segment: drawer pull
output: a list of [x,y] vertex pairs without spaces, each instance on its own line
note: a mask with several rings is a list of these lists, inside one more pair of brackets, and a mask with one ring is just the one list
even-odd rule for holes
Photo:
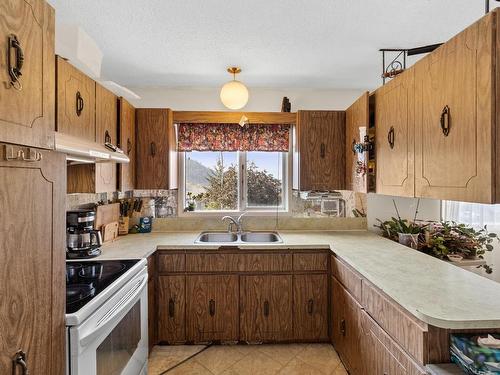
[[450,109],[448,105],[447,105],[443,108],[440,119],[440,123],[441,129],[444,135],[444,136],[448,136],[450,131],[450,124],[451,126],[450,119]]
[[215,302],[212,298],[209,302],[209,313],[211,317],[212,315],[212,318],[215,314]]
[[76,96],[76,112],[77,116],[80,116],[84,108],[84,100],[80,92],[81,91],[77,91]]
[[395,144],[395,131],[394,127],[391,126],[387,137],[390,148],[393,149]]
[[175,303],[173,299],[171,297],[169,300],[169,308],[168,306],[169,316],[170,318],[174,318],[175,312]]
[[311,316],[313,314],[314,304],[313,298],[312,300],[311,298],[308,302],[308,312]]
[[127,155],[130,155],[130,153],[132,149],[132,144],[129,137],[128,139],[127,137]]
[[155,157],[156,153],[157,149],[156,151],[156,144],[155,142],[151,142],[150,145],[150,152],[152,157]]
[[14,366],[13,373],[16,373],[16,367],[21,367],[21,374],[24,375],[29,375],[29,372],[26,360],[26,353],[21,350],[19,350],[16,354],[13,361]]
[[263,312],[265,317],[268,317],[270,312],[269,302],[266,300],[265,302],[264,300],[264,305]]
[[320,156],[323,160],[325,158],[326,154],[326,145],[323,143],[321,143],[320,148]]
[[344,319],[342,319],[340,323],[340,331],[343,337],[347,336],[346,335],[346,323]]

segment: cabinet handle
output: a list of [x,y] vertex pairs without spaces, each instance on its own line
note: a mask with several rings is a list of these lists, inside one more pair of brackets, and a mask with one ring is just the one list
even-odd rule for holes
[[169,316],[170,318],[174,318],[175,312],[175,303],[173,299],[171,297],[169,300],[168,312],[169,310]]
[[15,152],[13,146],[8,145],[4,145],[5,155],[5,161],[12,161],[19,160],[27,162],[34,162],[41,161],[43,156],[41,152],[31,150],[29,147],[28,150],[29,157],[27,158],[25,154],[24,150],[20,149]]
[[342,319],[340,323],[340,331],[343,337],[344,336],[345,338],[346,334],[346,323],[344,319]]
[[320,156],[323,160],[325,158],[326,152],[326,145],[323,143],[321,143],[320,148]]
[[311,316],[313,314],[314,304],[313,298],[312,300],[311,298],[308,302],[308,312]]
[[450,121],[450,109],[448,105],[446,105],[443,109],[441,114],[440,121],[440,125],[444,136],[448,136],[450,131],[451,122]]
[[127,155],[129,155],[132,149],[132,144],[129,137],[128,139],[127,137]]
[[21,374],[24,375],[29,375],[29,372],[26,359],[26,354],[23,350],[19,350],[16,354],[13,360],[14,369],[13,373],[15,374],[16,373],[15,369],[17,368],[15,367],[21,367]]
[[155,157],[156,153],[156,144],[155,142],[151,142],[150,147],[150,152],[152,157]]
[[394,127],[391,126],[387,137],[390,148],[392,149],[394,148],[395,140],[395,132]]
[[210,316],[214,316],[215,314],[215,302],[212,298],[209,302],[209,312]]
[[105,138],[104,136],[105,143],[111,143],[112,140],[110,135],[107,129],[105,132]]
[[356,154],[356,148],[355,148],[357,141],[356,143],[356,139],[353,139],[351,147],[351,149],[354,155]]
[[[23,50],[19,41],[16,35],[12,34],[8,36],[8,72],[11,79],[10,85],[20,92],[22,89],[22,85],[19,79],[22,74],[22,69],[25,59]],[[13,55],[12,50],[14,50],[15,61],[13,61],[12,56]]]
[[80,116],[84,108],[84,100],[80,92],[81,91],[77,91],[76,96],[76,112],[77,116]]
[[268,317],[270,312],[269,303],[267,300],[265,301],[264,302],[263,312],[265,317]]

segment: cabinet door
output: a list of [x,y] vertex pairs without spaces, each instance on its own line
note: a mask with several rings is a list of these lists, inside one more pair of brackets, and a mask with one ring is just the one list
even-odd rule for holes
[[[0,9],[1,18],[0,27],[0,141],[44,148],[54,148],[55,101],[54,30],[54,10],[44,0],[11,0],[0,2]],[[9,43],[9,36],[15,37],[19,43],[19,48],[24,52],[24,59],[19,80],[20,84],[13,86],[8,64],[9,53],[14,64],[15,54],[14,42]]]
[[57,59],[57,131],[87,140],[91,141],[95,141],[96,137],[95,120],[95,82],[62,58],[58,56]]
[[[100,144],[108,142],[114,145],[118,145],[117,132],[117,124],[118,110],[117,97],[111,92],[100,85],[96,83],[96,142]],[[114,192],[117,188],[117,165],[114,163],[96,163],[95,168],[95,193],[108,192]]]
[[343,189],[345,185],[345,155],[344,151],[345,137],[345,111],[299,111],[296,132],[298,150],[298,172],[299,180],[293,188],[301,190],[334,190]]
[[187,321],[187,339],[196,342],[203,342],[217,340],[230,341],[234,341],[238,340],[238,303],[239,299],[238,280],[238,276],[232,275],[202,275],[198,276],[188,276],[186,297],[187,303],[186,311]]
[[334,346],[351,374],[361,374],[363,370],[363,365],[359,359],[361,345],[360,344],[361,334],[360,317],[361,307],[356,301],[342,286],[335,278],[332,278],[332,337]]
[[368,189],[367,185],[368,163],[369,156],[367,152],[358,153],[354,151],[354,145],[365,141],[363,136],[368,135],[369,121],[369,93],[365,92],[362,96],[353,103],[346,111],[346,145],[345,158],[346,164],[345,189],[353,191],[366,193]]
[[132,190],[135,188],[136,149],[136,109],[124,99],[120,98],[119,107],[120,105],[119,126],[119,146],[128,156],[131,161],[127,164],[119,164],[119,188],[121,192]]
[[186,341],[185,321],[186,297],[186,277],[182,275],[178,276],[159,276],[157,288],[158,298],[158,304],[157,308],[158,314],[158,342],[177,343]]
[[[54,152],[0,144],[0,252],[2,259],[0,263],[0,294],[1,298],[0,311],[0,374],[22,374],[20,366],[13,372],[13,360],[20,349],[25,353],[29,372],[33,374],[50,374],[61,375],[65,374],[65,224],[65,156]],[[41,160],[31,162],[12,160],[6,161],[6,156],[14,157],[22,149],[26,158],[37,159],[37,153],[41,153]]]
[[416,65],[417,108],[416,135],[416,195],[420,197],[489,203],[495,203],[494,188],[493,184],[495,171],[492,169],[494,156],[492,142],[495,137],[491,130],[496,126],[493,114],[494,102],[493,49],[493,28],[494,14],[489,14],[449,41]]
[[278,341],[290,339],[292,336],[292,275],[263,275],[259,276],[241,276],[241,303],[240,320],[241,324],[240,329],[241,339],[248,341]]
[[293,309],[294,335],[295,339],[302,340],[317,340],[319,341],[328,339],[328,275],[293,275],[293,298],[294,304]]
[[375,96],[376,161],[376,192],[382,194],[413,197],[414,192],[414,72],[411,68],[406,71],[376,91]]
[[168,189],[168,165],[169,156],[168,137],[168,126],[169,110],[165,109],[137,109],[137,128],[136,132],[137,138],[137,160],[136,177],[137,189]]

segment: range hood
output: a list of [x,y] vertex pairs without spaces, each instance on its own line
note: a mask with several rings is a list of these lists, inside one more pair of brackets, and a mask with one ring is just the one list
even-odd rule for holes
[[69,135],[56,132],[55,135],[55,150],[62,153],[66,154],[66,160],[75,163],[101,163],[105,162],[112,163],[129,163],[129,159],[127,155],[120,150],[114,151],[98,143],[88,141]]

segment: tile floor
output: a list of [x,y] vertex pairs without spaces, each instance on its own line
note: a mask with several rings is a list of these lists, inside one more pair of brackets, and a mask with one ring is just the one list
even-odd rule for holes
[[151,353],[149,361],[149,375],[248,375],[348,375],[333,347],[328,344],[288,344],[286,345],[226,345],[205,347],[201,345],[193,346],[156,346]]

